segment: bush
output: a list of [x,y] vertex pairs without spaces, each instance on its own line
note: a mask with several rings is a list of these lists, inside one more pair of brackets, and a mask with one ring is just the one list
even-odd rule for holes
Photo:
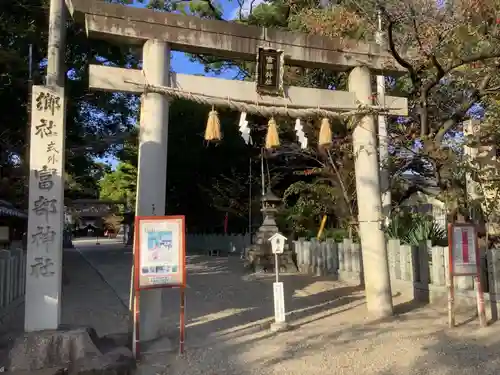
[[404,212],[399,212],[391,216],[391,220],[390,223],[385,230],[387,237],[393,239],[398,239],[403,243],[413,246],[415,246],[424,241],[430,240],[433,246],[445,246],[447,241],[447,235],[445,229],[441,227],[428,215]]
[[[324,239],[332,239],[336,242],[342,242],[344,238],[349,238],[349,232],[347,229],[339,228],[330,228],[326,229],[326,227],[321,238]],[[357,241],[359,241],[358,234],[357,232],[353,230],[353,236],[352,240]]]

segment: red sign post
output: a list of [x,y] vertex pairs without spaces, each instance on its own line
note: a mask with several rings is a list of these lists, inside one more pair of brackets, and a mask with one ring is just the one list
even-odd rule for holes
[[487,325],[485,310],[484,295],[480,274],[481,270],[480,257],[477,234],[475,225],[469,223],[459,224],[448,224],[448,257],[449,261],[448,274],[448,320],[450,328],[455,326],[455,313],[454,309],[455,297],[454,277],[459,276],[474,276],[475,280],[477,304],[478,314],[481,328]]
[[140,293],[145,290],[160,288],[180,288],[180,329],[179,350],[183,354],[185,337],[185,299],[186,271],[185,256],[186,252],[185,231],[185,216],[136,216],[135,221],[134,256],[134,292],[133,314],[134,320],[133,351],[137,359],[140,353]]

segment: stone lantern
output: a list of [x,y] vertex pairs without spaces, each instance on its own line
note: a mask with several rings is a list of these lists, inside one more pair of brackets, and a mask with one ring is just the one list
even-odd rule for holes
[[[275,216],[281,203],[281,199],[274,194],[269,188],[266,193],[262,198],[262,206],[261,211],[263,214],[263,221],[256,233],[254,243],[246,249],[246,265],[255,272],[273,271],[274,267],[274,258],[269,240],[270,237],[279,232],[275,219]],[[289,271],[297,268],[294,265],[293,259],[289,250],[285,247],[285,252],[280,255],[280,267],[284,268]]]
[[263,214],[264,219],[262,224],[259,228],[257,232],[257,241],[267,241],[271,236],[279,231],[275,219],[275,215],[282,200],[276,196],[269,188],[266,193],[262,198],[262,206],[261,211]]

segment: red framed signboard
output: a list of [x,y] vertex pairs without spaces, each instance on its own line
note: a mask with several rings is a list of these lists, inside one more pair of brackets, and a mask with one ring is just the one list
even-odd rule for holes
[[458,276],[473,276],[475,280],[478,314],[481,326],[486,326],[486,321],[484,301],[484,295],[480,275],[481,271],[480,256],[476,226],[471,223],[456,223],[448,225],[448,300],[449,326],[454,328],[455,324],[454,304],[455,296],[455,287],[454,278]]
[[160,288],[178,288],[180,292],[180,325],[179,350],[182,354],[184,350],[185,326],[185,303],[186,267],[185,216],[136,216],[135,220],[134,243],[134,294],[133,311],[134,320],[133,351],[137,360],[140,353],[139,345],[140,341],[140,296],[143,291]]
[[159,288],[185,287],[186,283],[185,250],[185,220],[184,216],[138,216],[135,220],[135,250],[134,254],[135,286],[135,290],[143,290]]
[[451,234],[450,238],[451,242],[451,246],[449,246],[450,255],[449,264],[452,265],[451,270],[453,272],[453,276],[474,276],[478,274],[479,256],[476,229],[474,225],[470,224],[451,224]]

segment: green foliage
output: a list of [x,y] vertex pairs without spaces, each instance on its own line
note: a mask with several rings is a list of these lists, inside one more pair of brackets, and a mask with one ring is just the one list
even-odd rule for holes
[[[344,238],[349,238],[350,233],[347,229],[337,228],[328,228],[330,229],[325,229],[323,233],[321,238],[324,239],[332,239],[336,242],[342,242]],[[359,240],[357,233],[353,233],[352,239],[355,241]]]
[[99,183],[100,189],[100,194],[99,198],[103,200],[107,200],[122,201],[126,202],[127,207],[133,209],[135,206],[136,188],[137,174],[137,168],[133,165],[124,162],[120,162],[115,170],[105,174]]
[[431,216],[403,211],[395,213],[391,217],[391,221],[385,230],[387,238],[394,239],[398,239],[403,243],[414,246],[416,246],[421,242],[430,240],[433,246],[445,246],[446,242],[446,231],[435,222]]
[[[89,40],[82,25],[75,24],[72,20],[68,20],[66,54],[67,78],[65,87],[67,99],[66,132],[66,171],[68,175],[67,182],[67,198],[88,197],[96,197],[97,189],[96,180],[93,176],[96,167],[94,159],[116,151],[116,136],[130,129],[129,115],[135,110],[134,96],[122,94],[89,91],[87,71],[88,63],[93,62],[98,58],[116,66],[137,67],[137,62],[131,50],[110,45],[103,41]],[[2,113],[2,127],[0,131],[0,170],[2,181],[0,188],[0,196],[22,207],[27,204],[27,150],[29,86],[29,45],[32,45],[32,83],[43,84],[45,74],[48,38],[48,0],[15,0],[17,1],[0,1],[0,109]]]
[[264,2],[255,7],[248,17],[245,21],[250,24],[256,24],[263,27],[284,28],[288,28],[288,20],[286,16],[287,14],[288,6],[285,2],[281,1],[274,1],[270,2]]
[[324,183],[319,182],[307,183],[303,181],[299,181],[290,185],[285,191],[283,198],[285,205],[278,216],[279,222],[287,231],[292,233],[299,237],[311,237],[316,236],[323,215],[334,215],[335,211],[336,202],[338,198],[336,189]]

